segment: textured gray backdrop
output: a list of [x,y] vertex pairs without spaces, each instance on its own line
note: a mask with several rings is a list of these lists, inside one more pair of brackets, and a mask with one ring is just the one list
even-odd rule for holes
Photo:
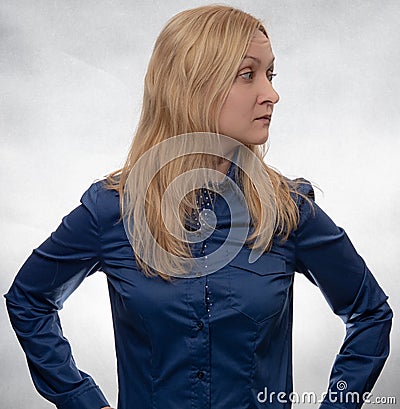
[[[138,118],[143,78],[154,40],[167,19],[182,9],[209,3],[205,1],[146,2],[130,0],[2,0],[0,4],[0,120],[1,156],[0,161],[2,194],[0,220],[2,243],[0,251],[0,291],[4,294],[23,261],[56,227],[64,215],[77,205],[82,192],[96,179],[122,165]],[[275,86],[282,97],[274,112],[267,161],[289,177],[305,177],[316,183],[324,192],[317,191],[317,201],[336,223],[344,228],[390,298],[391,307],[397,312],[399,305],[399,196],[399,116],[400,6],[396,0],[330,0],[254,0],[229,2],[264,19],[277,58]],[[83,284],[66,303],[61,315],[65,333],[71,342],[76,360],[81,368],[92,374],[112,403],[116,404],[116,374],[111,320],[105,276],[98,273]],[[325,391],[332,362],[343,340],[344,328],[340,319],[332,314],[318,289],[299,276],[295,288],[294,367],[296,392],[313,391],[319,394]],[[22,352],[10,327],[3,302],[0,306],[0,392],[2,407],[39,409],[53,407],[34,392]],[[374,390],[375,395],[394,397],[399,389],[399,336],[396,321],[392,333],[392,354]]]

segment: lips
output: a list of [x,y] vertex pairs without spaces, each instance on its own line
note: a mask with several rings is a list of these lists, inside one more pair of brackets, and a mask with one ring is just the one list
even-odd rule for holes
[[259,117],[258,117],[254,120],[269,120],[270,122],[271,118],[271,115],[264,115]]

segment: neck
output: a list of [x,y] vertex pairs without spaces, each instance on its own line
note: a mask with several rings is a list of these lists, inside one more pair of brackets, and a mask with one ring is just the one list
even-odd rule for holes
[[226,159],[221,159],[219,163],[218,164],[216,169],[222,173],[227,174],[228,171],[231,164],[231,161],[230,161]]

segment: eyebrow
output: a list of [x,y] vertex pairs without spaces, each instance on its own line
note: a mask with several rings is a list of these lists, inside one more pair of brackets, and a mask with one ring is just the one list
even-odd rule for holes
[[[247,59],[251,59],[253,60],[260,65],[261,65],[261,60],[258,58],[253,56],[247,55],[245,55],[243,59],[243,60]],[[275,59],[275,58],[274,56],[269,65],[270,66],[274,63]]]

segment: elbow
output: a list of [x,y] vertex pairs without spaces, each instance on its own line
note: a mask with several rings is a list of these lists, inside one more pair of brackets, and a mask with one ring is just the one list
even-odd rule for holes
[[41,324],[42,318],[53,316],[56,311],[54,307],[38,301],[31,292],[24,291],[24,289],[14,283],[8,292],[4,295],[6,307],[11,325],[19,336],[27,337],[34,333]]
[[393,311],[386,300],[383,300],[379,305],[365,309],[360,312],[354,312],[350,315],[345,318],[346,326],[350,328],[355,325],[366,324],[391,326],[393,318]]
[[[345,344],[357,345],[356,349],[358,354],[366,356],[374,356],[384,360],[389,356],[390,348],[390,335],[392,324],[393,312],[388,303],[384,301],[377,307],[372,310],[365,311],[361,314],[353,314],[348,320],[346,324],[346,340]],[[356,342],[357,339],[361,342]]]

